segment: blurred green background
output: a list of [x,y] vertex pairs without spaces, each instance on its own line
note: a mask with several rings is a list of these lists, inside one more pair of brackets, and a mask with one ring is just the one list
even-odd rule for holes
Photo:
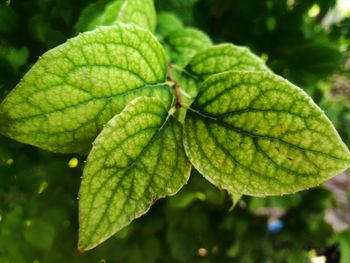
[[[298,263],[309,262],[337,262],[350,263],[350,185],[349,174],[339,175],[323,186],[292,195],[265,199],[245,197],[232,210],[232,201],[226,193],[215,188],[195,172],[186,186],[174,197],[158,201],[147,214],[92,251],[82,254],[77,253],[77,196],[85,157],[52,154],[0,136],[0,263],[43,262],[143,262],[147,263],[160,262],[244,262],[278,262]],[[198,27],[208,33],[217,44],[224,41],[247,46],[264,59],[272,70],[305,89],[333,121],[346,144],[350,145],[350,1],[320,0],[159,0],[155,2],[158,11],[172,12],[181,18],[186,25]],[[94,12],[104,7],[108,0],[93,1],[81,0],[0,0],[0,100],[5,97],[42,53],[74,36],[79,28],[79,18],[82,12]]]

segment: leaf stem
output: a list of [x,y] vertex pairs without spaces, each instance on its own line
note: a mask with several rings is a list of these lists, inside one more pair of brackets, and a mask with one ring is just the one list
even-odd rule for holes
[[174,84],[172,86],[175,92],[176,102],[175,100],[175,105],[176,109],[178,109],[182,107],[181,95],[181,91],[180,87],[176,81],[175,80],[173,76],[173,65],[169,64],[168,67],[168,81],[169,81]]

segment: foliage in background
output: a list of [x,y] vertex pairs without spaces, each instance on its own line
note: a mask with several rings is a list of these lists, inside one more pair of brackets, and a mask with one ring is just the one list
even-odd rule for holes
[[[337,256],[339,249],[342,254],[342,263],[346,263],[350,242],[350,231],[336,233],[325,220],[325,212],[331,204],[337,204],[332,191],[322,188],[284,197],[262,199],[256,198],[244,198],[234,210],[230,210],[231,202],[226,193],[216,189],[198,175],[193,176],[187,186],[175,197],[158,202],[149,213],[94,251],[79,256],[75,249],[77,232],[77,194],[84,159],[80,159],[77,168],[73,156],[54,155],[29,146],[21,145],[1,136],[0,145],[0,262],[127,262],[307,262],[308,252],[312,249]],[[198,26],[209,33],[217,43],[223,40],[249,46],[264,58],[272,69],[305,88],[321,106],[335,123],[344,141],[350,146],[350,128],[349,85],[350,74],[345,65],[350,46],[349,41],[350,24],[348,18],[326,30],[319,25],[327,11],[334,5],[335,1],[306,1],[202,0],[195,1],[179,0],[164,1],[158,0],[158,10],[170,11],[180,16],[185,24]],[[42,0],[12,1],[8,4],[0,3],[0,98],[4,97],[43,52],[63,42],[66,38],[74,36],[79,29],[80,14],[87,13],[88,2],[81,0],[72,1],[66,0],[56,1]],[[285,225],[279,233],[272,233],[268,228],[268,220],[279,210],[286,211],[280,219]],[[316,16],[310,17],[307,12],[317,3],[321,11]],[[103,6],[109,1],[104,0],[91,4]],[[337,88],[339,77],[346,82]]]

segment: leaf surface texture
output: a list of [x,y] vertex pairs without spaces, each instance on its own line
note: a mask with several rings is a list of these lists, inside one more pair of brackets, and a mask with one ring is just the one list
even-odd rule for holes
[[91,249],[115,233],[134,219],[144,214],[157,199],[174,194],[187,182],[191,167],[183,148],[181,126],[177,120],[172,117],[159,99],[142,97],[134,100],[118,115],[111,119],[96,140],[93,148],[88,158],[80,191],[79,213],[80,229],[80,235],[79,247],[84,250]]
[[227,72],[214,75],[201,84],[198,96],[187,113],[184,131],[184,143],[187,155],[192,163],[206,178],[217,186],[226,189],[231,193],[244,194],[256,196],[275,195],[290,193],[315,186],[349,167],[350,163],[349,151],[340,138],[332,124],[325,115],[303,91],[286,80],[271,73],[265,72]]

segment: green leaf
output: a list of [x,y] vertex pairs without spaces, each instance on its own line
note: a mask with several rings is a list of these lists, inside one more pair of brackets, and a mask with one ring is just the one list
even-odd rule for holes
[[0,106],[0,132],[5,135],[21,142],[33,145],[51,151],[63,153],[87,153],[91,147],[91,143],[102,129],[104,124],[123,109],[128,102],[139,96],[157,96],[163,98],[165,104],[169,103],[170,97],[170,89],[165,83],[167,71],[167,63],[164,50],[154,36],[148,31],[132,25],[119,24],[115,26],[103,27],[83,34],[48,52],[42,56]]
[[183,23],[174,13],[170,12],[160,12],[159,14],[158,12],[157,23],[157,27],[156,31],[161,37],[165,37],[169,35],[173,32],[179,30],[180,30],[184,27]]
[[171,0],[163,1],[159,0],[156,2],[158,10],[170,10],[175,13],[180,17],[182,21],[183,21],[187,24],[193,24],[193,13],[200,10],[196,9],[195,8],[195,4],[200,1],[198,0]]
[[210,47],[212,43],[209,37],[203,32],[199,30],[192,28],[183,28],[185,29],[178,30],[174,32],[163,40],[167,44],[169,52],[168,52],[172,62],[181,66],[185,66],[192,58],[195,55],[200,51]]
[[74,27],[76,33],[82,32],[86,31],[88,25],[100,15],[104,10],[109,0],[97,0],[99,1],[95,2],[89,4],[82,10],[77,22],[76,23]]
[[340,263],[347,263],[349,258],[350,258],[350,230],[346,230],[346,231],[339,233],[335,241],[335,242],[339,243],[339,247],[341,258]]
[[96,140],[93,148],[88,158],[80,191],[80,233],[79,248],[85,251],[96,246],[138,217],[144,214],[157,199],[174,194],[187,182],[190,172],[190,164],[185,154],[182,143],[181,126],[169,113],[158,98],[148,98],[142,97],[134,100],[118,115],[111,119]]
[[252,195],[256,196],[275,195],[291,193],[317,185],[336,174],[348,168],[350,164],[349,150],[345,146],[331,123],[323,113],[302,90],[280,77],[268,72],[228,72],[214,75],[201,84],[198,96],[187,113],[184,131],[184,143],[186,152],[194,167],[203,174],[206,178],[217,186],[226,189],[232,193]]
[[237,194],[232,192],[229,192],[230,198],[231,196],[232,204],[230,210],[233,210],[238,203],[242,198],[242,195],[241,194]]
[[0,32],[2,33],[6,33],[13,32],[16,30],[18,30],[19,20],[18,14],[10,6],[3,3],[0,3]]
[[241,47],[226,43],[210,47],[196,54],[189,63],[186,68],[187,70],[196,75],[201,76],[205,78],[209,76],[217,73],[221,73],[227,71],[269,71],[263,60],[252,53],[249,49],[245,47]]
[[87,25],[86,29],[89,30],[93,29],[97,26],[104,25],[112,25],[118,23],[118,22],[131,23],[138,25],[153,32],[156,27],[156,12],[153,0],[115,0],[110,3],[105,7],[104,11],[94,17],[94,19]]
[[26,242],[31,245],[37,249],[47,251],[51,250],[54,241],[55,235],[56,235],[54,226],[42,220],[35,220],[33,223],[24,230],[24,235]]

